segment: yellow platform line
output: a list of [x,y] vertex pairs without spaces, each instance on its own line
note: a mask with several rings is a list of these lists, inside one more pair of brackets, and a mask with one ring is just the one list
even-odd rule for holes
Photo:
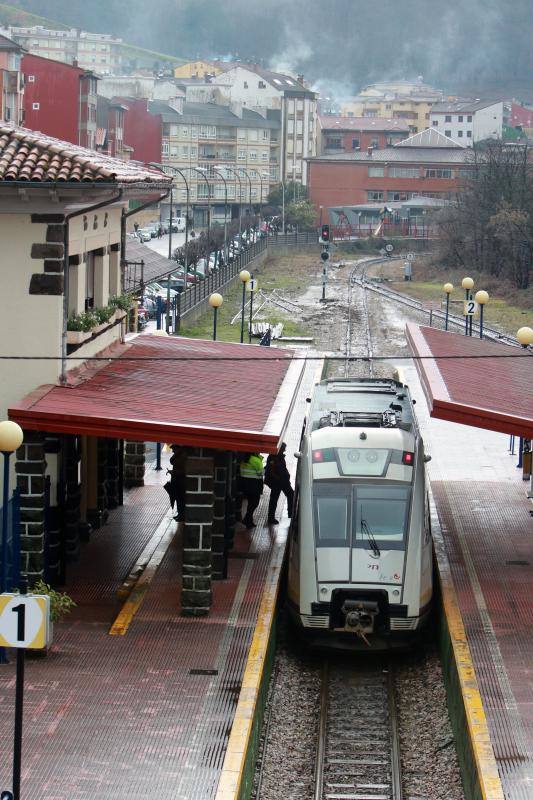
[[125,635],[135,615],[142,604],[145,595],[177,531],[172,519],[165,517],[158,528],[154,537],[155,538],[163,528],[162,535],[145,568],[133,587],[129,596],[109,630],[109,635]]
[[440,525],[432,493],[430,493],[432,529],[440,534],[434,537],[444,613],[453,651],[467,721],[469,737],[474,758],[479,787],[483,800],[504,800],[504,794],[492,745],[489,729],[477,680],[474,666],[447,556],[440,531]]
[[246,665],[238,702],[225,756],[215,800],[235,800],[239,798],[246,765],[247,753],[252,732],[273,623],[275,617],[278,591],[285,550],[285,541],[278,540],[269,567],[259,609],[255,630]]

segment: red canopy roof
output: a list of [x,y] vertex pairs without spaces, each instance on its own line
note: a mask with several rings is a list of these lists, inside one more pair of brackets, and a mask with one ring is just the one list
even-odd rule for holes
[[418,357],[416,364],[430,408],[431,416],[491,430],[533,438],[533,355],[526,350],[484,340],[407,323],[406,328],[407,338],[414,355]]
[[74,386],[43,386],[9,409],[9,416],[24,428],[54,432],[161,442],[243,451],[275,452],[282,437],[286,420],[303,367],[303,362],[292,362],[292,351],[248,345],[149,335],[141,335],[111,353],[109,362],[93,362],[92,374],[79,376]]

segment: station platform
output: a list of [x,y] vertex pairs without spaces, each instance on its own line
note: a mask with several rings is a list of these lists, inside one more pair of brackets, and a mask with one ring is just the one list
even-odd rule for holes
[[[471,658],[498,773],[500,786],[488,776],[483,797],[488,799],[529,800],[533,797],[533,603],[531,598],[533,554],[533,504],[527,496],[529,484],[522,480],[522,470],[517,468],[518,456],[509,454],[509,435],[431,418],[416,370],[410,361],[401,367],[417,403],[416,410],[427,452],[433,456],[428,468],[450,575],[466,636],[466,659]],[[483,770],[487,764],[480,744],[478,770]]]
[[[26,659],[22,777],[23,800],[128,800],[150,796],[162,800],[208,800],[216,793],[264,588],[273,572],[277,583],[289,522],[278,505],[279,527],[266,527],[267,491],[256,514],[257,527],[250,532],[238,527],[229,561],[228,579],[213,582],[213,604],[209,617],[180,617],[180,527],[173,519],[163,487],[167,474],[148,470],[145,485],[127,492],[123,506],[112,512],[107,523],[92,534],[79,562],[69,567],[66,588],[78,605],[64,622],[55,625],[53,648],[46,657]],[[161,550],[159,566],[122,634],[110,635],[110,630],[123,605],[116,593],[142,552],[147,558]],[[15,660],[11,650],[9,664],[0,666],[0,790],[11,786],[12,740],[14,708]],[[316,373],[316,361],[305,368],[286,432],[288,466],[294,467],[293,453],[298,447],[306,403]]]

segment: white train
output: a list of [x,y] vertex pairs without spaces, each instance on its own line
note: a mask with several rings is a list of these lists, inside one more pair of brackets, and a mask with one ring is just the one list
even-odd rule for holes
[[339,647],[371,647],[376,650],[389,649],[411,642],[428,619],[432,598],[432,551],[429,510],[423,442],[419,433],[408,387],[396,380],[372,379],[325,380],[316,385],[302,434],[297,475],[293,518],[291,522],[287,597],[290,616],[311,643]]

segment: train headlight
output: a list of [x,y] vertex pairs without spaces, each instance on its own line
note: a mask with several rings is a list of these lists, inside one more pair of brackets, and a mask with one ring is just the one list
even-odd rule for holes
[[360,454],[359,450],[349,450],[347,453],[347,460],[352,463],[356,463],[358,462],[360,458]]
[[366,454],[366,459],[368,463],[372,463],[372,464],[376,462],[378,458],[378,456],[377,452],[373,450],[369,450]]

